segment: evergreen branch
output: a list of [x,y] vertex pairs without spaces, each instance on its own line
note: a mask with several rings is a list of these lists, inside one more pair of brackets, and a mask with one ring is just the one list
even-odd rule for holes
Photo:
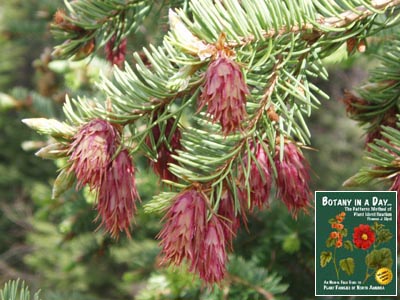
[[166,211],[167,208],[171,206],[171,200],[175,198],[177,194],[178,193],[172,192],[164,192],[154,196],[149,202],[144,205],[144,211],[147,213],[153,213],[160,214]]
[[[180,177],[185,173],[185,179],[194,182],[201,181],[206,189],[217,184],[222,182],[229,175],[229,171],[232,167],[233,163],[240,158],[248,147],[249,138],[256,130],[257,123],[259,123],[265,111],[268,104],[270,105],[269,111],[273,112],[273,105],[270,101],[278,80],[279,69],[281,61],[279,59],[273,68],[272,74],[267,84],[267,87],[262,97],[258,110],[252,117],[249,123],[243,131],[244,135],[240,136],[232,137],[234,142],[227,152],[210,153],[210,147],[204,154],[200,153],[205,150],[204,145],[207,145],[206,138],[213,148],[226,150],[228,145],[225,137],[220,136],[214,140],[210,140],[210,136],[201,135],[203,138],[190,146],[201,145],[189,154],[182,151],[177,152],[181,155],[175,157],[177,160],[186,165],[184,170],[190,170],[191,167],[196,167],[206,172],[203,178],[198,176],[199,169],[196,169],[196,173],[190,175],[179,167],[172,167],[175,171],[176,175]],[[216,147],[222,140],[225,148]],[[199,131],[193,128],[196,136],[198,136]],[[214,158],[212,162],[209,157]],[[186,150],[190,145],[186,145]],[[231,186],[235,186],[234,181]],[[270,141],[274,144],[275,141]]]
[[396,127],[397,117],[395,115],[399,113],[398,104],[398,96],[400,92],[400,74],[399,72],[400,64],[397,58],[400,54],[400,42],[395,40],[383,46],[382,53],[379,57],[380,65],[372,70],[369,78],[369,82],[357,89],[357,93],[346,92],[343,101],[345,103],[347,112],[350,118],[355,120],[367,130],[367,143],[371,142],[382,137],[381,126]]
[[400,173],[400,123],[397,123],[395,128],[387,126],[382,126],[382,139],[375,139],[374,143],[368,144],[368,151],[365,151],[364,160],[369,164],[364,166],[353,176],[344,182],[343,186],[352,186],[363,185],[378,179],[385,181],[392,178]]
[[[271,97],[275,91],[278,80],[279,70],[282,61],[278,59],[274,67],[270,78],[257,110],[254,114],[241,135],[231,136],[229,143],[226,137],[218,135],[210,135],[197,129],[193,128],[188,129],[182,142],[186,151],[177,151],[179,155],[173,156],[181,165],[171,164],[170,169],[175,175],[192,185],[197,186],[200,182],[202,186],[202,190],[208,191],[211,196],[210,201],[214,208],[218,207],[220,197],[217,196],[215,202],[213,200],[215,193],[221,194],[226,182],[230,186],[233,191],[233,197],[235,202],[240,203],[236,191],[236,176],[233,176],[231,171],[235,162],[243,161],[242,157],[246,150],[251,157],[246,161],[254,160],[257,165],[257,161],[250,150],[249,141],[251,137],[257,130],[257,124],[261,121],[267,106],[270,105],[268,109],[271,121],[276,121],[278,117],[274,111]],[[209,124],[208,132],[219,132],[220,129],[215,130],[211,124]],[[275,139],[268,141],[270,144],[275,145]],[[247,192],[250,192],[250,187],[246,184]],[[265,151],[269,153],[272,151]]]
[[[335,16],[328,17],[318,16],[314,19],[310,19],[311,16],[302,17],[306,20],[308,19],[312,22],[301,22],[301,17],[299,22],[291,26],[287,24],[282,25],[278,30],[275,23],[274,27],[267,30],[262,29],[261,23],[258,27],[260,32],[254,32],[254,35],[240,36],[236,35],[236,40],[231,40],[227,42],[227,46],[234,48],[241,47],[260,40],[261,39],[268,39],[285,35],[292,33],[301,33],[306,34],[307,38],[311,40],[317,39],[323,35],[336,29],[344,31],[356,22],[364,19],[374,14],[382,14],[387,10],[400,5],[400,0],[374,0],[369,4],[365,1],[357,1],[365,5],[359,6],[351,6],[349,10],[342,12],[334,12]],[[281,0],[281,4],[274,4],[279,7],[271,11],[271,15],[279,10],[286,11],[287,9],[286,5],[289,5],[290,9],[294,18],[298,17],[294,11],[299,10],[302,12],[309,12],[313,7],[303,10],[299,7],[291,7],[292,1],[286,3]],[[321,5],[332,6],[328,1],[312,1],[311,3],[317,6]],[[243,1],[243,6],[249,10],[251,6],[247,1]],[[254,18],[247,18],[248,22],[255,20]],[[294,23],[299,19],[296,19],[287,23]],[[323,2],[318,5],[316,2]],[[179,17],[183,17],[181,13]],[[182,19],[187,21],[187,19],[183,18]],[[265,5],[264,9],[268,7]]]
[[[209,46],[199,39],[204,38],[208,40],[213,38],[199,34],[197,24],[189,22],[183,11],[178,11],[180,20],[171,23],[172,31],[164,41],[164,48],[157,48],[151,47],[152,52],[144,50],[146,57],[145,62],[138,54],[134,55],[137,62],[135,70],[128,68],[126,72],[115,70],[116,83],[104,79],[101,87],[113,101],[113,105],[123,114],[125,112],[126,118],[136,119],[141,112],[154,109],[153,105],[147,102],[156,99],[172,101],[187,93],[195,91],[203,83],[197,71],[208,61],[199,61],[197,55],[193,57],[195,50],[202,51],[209,56]],[[265,38],[276,36],[275,32],[269,36],[238,38],[238,34],[234,33],[232,29],[219,24],[220,32],[226,31],[238,39],[247,40],[243,45],[231,40],[227,41],[227,47],[242,47],[246,45],[250,46],[250,42],[259,44],[256,49],[251,49],[257,54],[261,50],[270,49],[267,58],[271,58],[272,45],[265,47]],[[306,40],[299,39],[295,32],[286,32],[291,34],[290,38],[293,42],[291,51],[301,46],[305,53],[310,53],[319,47],[316,40],[328,31],[321,31],[315,36],[311,37],[306,25],[305,33]],[[205,17],[204,7],[211,4],[206,1],[193,1],[192,6],[195,20]],[[286,94],[293,92],[287,80],[282,80]],[[341,39],[336,38],[336,44],[339,45],[346,40],[346,36],[352,36],[347,30]],[[222,13],[226,11],[216,4],[216,11],[221,10],[221,15],[210,24],[215,23],[223,17]],[[248,21],[252,19],[241,10],[242,18]],[[278,48],[274,56],[278,55],[288,49]],[[296,91],[294,96],[301,100],[305,97]],[[304,132],[298,129],[298,136],[302,137],[307,132],[306,127]],[[317,68],[316,76],[321,75],[325,71]],[[308,44],[311,40],[317,45],[310,48]],[[398,3],[392,1],[384,7],[389,7]],[[351,17],[346,25],[350,25],[355,20]],[[286,118],[294,113],[286,110]],[[313,97],[311,93],[306,93],[306,98]],[[180,50],[188,51],[188,55],[184,55]],[[299,83],[304,79],[298,79],[295,84]],[[248,7],[252,6],[248,2],[244,1]],[[380,2],[378,8],[385,6]],[[329,24],[335,24],[331,18]],[[281,108],[286,109],[282,102]],[[371,15],[364,13],[363,17]],[[341,18],[336,17],[337,23]],[[270,14],[274,14],[276,7]],[[307,108],[308,115],[311,109]],[[313,64],[309,62],[309,68]],[[137,101],[141,101],[137,104],[133,104]],[[259,24],[258,29],[263,25]],[[201,14],[196,10],[201,10]],[[286,60],[290,58],[290,53]],[[265,69],[263,73],[269,71]],[[307,89],[313,87],[309,85]],[[300,119],[301,123],[305,121]]]
[[[274,109],[271,102],[271,98],[277,84],[279,72],[278,72],[281,61],[279,59],[278,61],[274,66],[272,70],[272,74],[268,82],[267,87],[260,100],[260,105],[258,110],[255,115],[251,120],[247,127],[248,127],[248,131],[249,130],[253,129],[255,125],[259,122],[265,111],[269,103],[270,107],[268,109],[271,114],[273,113]],[[270,115],[269,117],[274,121],[277,121],[278,116],[273,115],[275,116]]]
[[287,285],[282,283],[280,278],[275,274],[271,274],[264,268],[256,267],[255,260],[246,261],[240,257],[233,256],[229,266],[229,272],[227,275],[227,281],[229,285],[229,295],[238,297],[238,299],[251,298],[259,298],[260,295],[266,299],[274,299],[286,291]]
[[60,9],[56,14],[51,28],[56,39],[60,39],[65,41],[64,43],[55,47],[54,54],[58,57],[64,59],[73,57],[77,60],[84,58],[93,53],[98,48],[103,46],[114,37],[114,44],[119,45],[122,39],[137,28],[150,11],[153,4],[153,1],[135,0],[126,1],[122,0],[91,1],[85,0],[78,0],[70,3],[65,0],[65,4],[70,14],[68,15]]
[[372,0],[370,4],[365,1],[360,1],[365,4],[345,12],[341,13],[339,17],[331,17],[324,20],[321,27],[328,27],[339,28],[346,27],[352,23],[360,20],[377,13],[383,13],[390,8],[400,5],[400,0]]
[[[151,129],[176,114],[169,108],[175,101],[181,106],[179,111],[195,102],[203,84],[204,70],[213,58],[219,35],[226,32],[227,40],[224,46],[235,52],[237,62],[243,64],[248,84],[252,88],[246,109],[250,115],[242,133],[227,137],[220,135],[220,126],[210,124],[208,115],[200,114],[199,122],[205,124],[204,130],[189,128],[185,133],[183,140],[184,150],[180,150],[173,157],[177,163],[169,165],[171,172],[189,184],[201,184],[212,195],[226,183],[234,189],[236,185],[232,168],[240,161],[245,149],[249,150],[249,137],[254,136],[261,142],[268,140],[268,153],[275,152],[275,137],[281,134],[280,149],[282,159],[285,139],[293,135],[303,144],[308,144],[310,135],[303,115],[310,115],[312,109],[318,106],[319,102],[313,92],[322,93],[308,82],[308,76],[325,76],[326,72],[319,61],[322,54],[328,52],[373,23],[373,19],[357,27],[354,23],[375,15],[378,10],[398,5],[398,1],[373,2],[369,7],[365,1],[348,1],[344,7],[328,5],[329,11],[317,15],[318,1],[288,3],[275,0],[266,2],[234,1],[215,2],[208,0],[191,1],[192,22],[183,10],[177,10],[177,15],[170,13],[171,32],[164,40],[162,47],[145,49],[142,56],[134,54],[136,62],[135,69],[126,65],[125,71],[114,69],[115,81],[104,79],[99,87],[108,94],[113,110],[103,108],[103,115],[110,116],[113,122],[147,124],[146,130],[137,131],[134,126],[130,127],[133,131],[131,139],[141,150],[146,136],[151,136]],[[153,116],[162,109],[166,109],[162,120],[153,123]],[[221,151],[212,149],[206,144],[222,144],[228,146]],[[264,90],[259,88],[266,76],[268,81]],[[270,15],[272,20],[267,21],[261,13]],[[101,107],[97,113],[101,116]],[[149,157],[155,156],[149,152]]]

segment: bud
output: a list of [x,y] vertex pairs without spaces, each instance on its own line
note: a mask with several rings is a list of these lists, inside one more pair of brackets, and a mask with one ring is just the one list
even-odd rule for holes
[[38,151],[35,154],[35,155],[44,159],[56,159],[64,157],[68,156],[67,155],[67,150],[65,145],[61,143],[52,143],[42,148]]
[[118,67],[122,67],[122,65],[125,60],[127,44],[127,39],[125,38],[121,40],[119,44],[116,43],[116,35],[114,35],[110,39],[105,46],[105,51],[107,60],[113,65],[117,65]]
[[83,28],[76,25],[71,22],[73,20],[72,18],[67,16],[66,12],[62,9],[58,9],[54,15],[53,20],[53,25],[63,30],[71,32],[80,33],[81,33],[85,31]]
[[246,97],[249,93],[249,91],[240,68],[237,63],[233,61],[220,51],[219,55],[209,66],[205,76],[205,82],[202,93],[199,100],[198,111],[207,105],[207,113],[213,116],[213,122],[218,121],[221,125],[224,136],[241,128],[241,122],[246,116]]
[[119,135],[116,129],[111,124],[104,120],[100,119],[94,119],[82,127],[75,135],[69,149],[71,166],[70,169],[74,171],[78,182],[78,188],[79,188],[86,184],[89,184],[90,188],[93,189],[100,187],[103,178],[111,161],[111,159],[119,143]]
[[275,157],[275,163],[277,171],[277,177],[276,181],[277,187],[277,197],[282,199],[282,200],[286,205],[289,211],[291,211],[295,217],[299,209],[306,209],[309,205],[309,200],[311,193],[308,184],[310,179],[309,172],[309,167],[304,157],[300,152],[295,144],[289,142],[284,144],[284,156],[281,162],[279,158],[279,149],[277,149]]
[[198,38],[193,35],[182,20],[180,16],[171,9],[169,9],[169,21],[171,32],[179,42],[179,46],[181,47],[184,52],[194,55],[198,55],[201,60],[204,60],[212,55],[215,47],[210,46],[212,45],[207,45]]
[[[255,146],[251,144],[250,149],[254,154],[256,161],[252,160],[251,162],[249,179],[250,197],[250,206],[249,208],[251,212],[256,206],[260,209],[262,209],[266,206],[268,206],[268,202],[271,188],[272,184],[271,167],[268,156],[261,144],[257,143]],[[245,187],[240,190],[240,195],[243,200],[247,199],[247,191]],[[239,175],[240,181],[243,184],[245,180],[244,172],[242,169]],[[246,156],[244,163],[244,167],[248,169],[248,160]]]
[[[86,41],[87,42],[82,42],[79,48],[75,51],[75,55],[73,56],[73,60],[77,61],[85,58],[92,54],[96,49],[96,39],[94,38],[91,39]],[[66,45],[72,42],[71,41],[71,40],[68,40],[63,44]],[[68,49],[68,47],[64,47],[64,49]]]
[[34,130],[41,134],[51,135],[52,137],[57,138],[70,139],[75,133],[75,129],[72,127],[64,123],[54,119],[38,118],[29,118],[27,119],[23,119],[22,122]]
[[164,218],[166,222],[163,228],[157,237],[160,241],[163,256],[162,263],[168,262],[179,266],[184,258],[193,264],[194,260],[198,259],[201,246],[204,240],[207,213],[205,200],[202,194],[194,190],[186,190],[179,194]]
[[356,46],[357,42],[357,39],[354,37],[352,37],[346,40],[346,46],[348,54],[351,54]]
[[23,103],[14,98],[7,94],[3,93],[0,92],[0,112],[4,112],[13,109],[23,106]]
[[112,162],[105,175],[98,192],[97,206],[98,216],[97,218],[101,217],[101,223],[113,238],[118,238],[121,231],[125,231],[130,238],[129,230],[131,221],[136,210],[136,206],[135,201],[139,199],[135,181],[135,173],[133,164],[130,156],[127,150],[122,150]]
[[224,278],[226,270],[226,264],[228,260],[225,247],[226,241],[224,227],[224,223],[215,215],[213,215],[207,224],[204,238],[202,241],[200,255],[193,260],[189,271],[196,271],[203,280],[209,284],[219,283]]
[[66,19],[66,14],[64,10],[62,9],[58,9],[54,15],[54,16],[53,20],[56,25],[60,25],[64,23]]
[[52,199],[56,199],[67,190],[72,187],[73,183],[74,183],[75,177],[66,169],[62,169],[61,171],[55,180],[53,185],[52,194]]
[[366,42],[364,39],[360,40],[358,38],[352,37],[346,41],[348,55],[352,53],[355,48],[358,52],[363,53],[366,51]]
[[[180,129],[176,127],[169,142],[168,143],[168,138],[169,138],[173,129],[174,121],[173,119],[168,119],[163,135],[161,137],[161,128],[157,125],[152,128],[152,132],[157,149],[157,161],[151,161],[150,164],[154,171],[161,179],[173,181],[177,181],[177,177],[169,171],[168,166],[172,163],[176,164],[176,160],[171,155],[176,154],[176,150],[183,148],[180,142],[181,136]],[[152,148],[151,141],[149,137],[146,138],[146,143],[148,147]]]

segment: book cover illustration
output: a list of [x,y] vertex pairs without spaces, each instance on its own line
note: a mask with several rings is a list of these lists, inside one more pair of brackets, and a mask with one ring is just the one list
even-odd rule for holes
[[384,295],[397,296],[397,199],[396,192],[327,192],[321,191],[315,193],[315,292],[317,296],[331,295],[364,296],[369,295],[373,296]]

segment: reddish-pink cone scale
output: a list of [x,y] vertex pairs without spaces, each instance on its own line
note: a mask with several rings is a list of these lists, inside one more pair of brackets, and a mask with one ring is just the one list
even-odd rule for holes
[[100,187],[102,180],[118,144],[116,142],[119,138],[118,132],[111,124],[104,120],[100,119],[94,119],[83,126],[74,137],[69,149],[70,157],[69,162],[71,162],[70,170],[74,171],[78,184],[78,189],[87,184],[88,184],[91,189],[96,189]]
[[126,38],[122,39],[118,45],[116,45],[116,36],[114,36],[106,43],[105,47],[105,51],[107,60],[113,65],[117,65],[118,67],[122,67],[123,63],[125,60],[127,44],[127,40]]
[[203,107],[207,106],[207,113],[213,116],[213,122],[219,122],[225,135],[241,129],[241,123],[246,117],[246,96],[250,94],[242,73],[238,64],[221,53],[209,66],[205,75],[205,81],[198,105],[200,111]]
[[218,283],[224,278],[226,271],[227,256],[226,251],[226,238],[224,229],[225,223],[215,215],[213,215],[207,224],[204,237],[200,246],[199,255],[191,264],[190,270],[199,274],[200,278],[209,284]]
[[204,234],[206,225],[206,213],[207,213],[205,200],[201,194],[194,190],[186,190],[177,196],[174,202],[165,216],[166,223],[158,236],[162,249],[163,263],[168,262],[179,266],[184,258],[185,259],[192,261],[197,258],[201,243],[204,238]]
[[131,158],[127,150],[122,150],[112,162],[105,175],[101,186],[98,192],[97,208],[98,212],[101,217],[101,223],[110,234],[113,237],[118,238],[120,232],[125,231],[128,237],[130,235],[129,231],[131,221],[136,211],[136,200],[139,200],[139,196],[137,190],[135,180],[135,173]]
[[227,234],[227,221],[213,214],[207,223],[207,211],[206,200],[201,192],[194,190],[187,190],[178,195],[164,218],[167,221],[158,236],[162,250],[162,263],[172,263],[179,266],[183,260],[187,261],[190,271],[198,274],[206,283],[211,284],[220,282],[224,277],[226,270],[227,257],[226,250],[226,244],[231,243],[232,233]]
[[[253,143],[250,148],[250,149],[254,155],[255,160],[251,158],[250,175],[249,173],[250,196],[250,211],[253,211],[255,207],[258,207],[260,210],[268,206],[269,202],[269,197],[272,184],[271,165],[268,156],[263,147],[259,142],[254,147]],[[249,203],[247,195],[248,195],[246,188],[242,188],[239,192],[240,197],[242,198],[242,202]],[[245,178],[243,169],[238,176],[240,181],[244,185]],[[248,169],[248,160],[246,155],[244,161],[244,168]]]
[[295,144],[288,142],[290,143],[285,143],[283,160],[280,162],[279,155],[279,149],[277,149],[275,157],[275,163],[277,171],[277,177],[276,181],[277,189],[277,197],[281,199],[286,205],[289,211],[291,211],[295,217],[300,209],[306,210],[310,203],[309,201],[311,194],[309,187],[310,176],[309,173],[309,167],[304,157]]
[[[169,171],[168,166],[172,163],[177,164],[176,160],[171,155],[176,154],[176,150],[182,149],[182,146],[180,142],[181,138],[181,135],[179,127],[176,127],[169,142],[165,140],[169,137],[174,126],[174,119],[168,119],[163,136],[161,136],[161,131],[159,126],[155,126],[152,128],[152,132],[154,139],[156,145],[158,145],[157,150],[157,161],[151,161],[150,164],[154,171],[160,178],[165,180],[176,181],[177,177]],[[146,144],[150,149],[152,147],[149,136],[146,140]],[[161,143],[159,139],[163,139]]]
[[136,188],[134,167],[130,156],[127,150],[123,150],[116,154],[117,149],[120,144],[120,136],[118,130],[107,121],[100,119],[94,119],[83,126],[74,137],[69,149],[70,157],[69,161],[71,164],[69,170],[74,172],[77,179],[77,188],[81,188],[88,183],[90,189],[96,191],[97,201],[96,207],[98,212],[98,218],[101,217],[101,224],[112,237],[118,238],[120,232],[124,230],[129,237],[130,235],[129,231],[131,221],[136,210],[135,201],[140,199]]

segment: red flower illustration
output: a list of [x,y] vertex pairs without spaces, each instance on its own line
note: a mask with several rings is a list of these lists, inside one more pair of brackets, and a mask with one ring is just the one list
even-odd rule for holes
[[360,224],[359,226],[354,228],[353,238],[353,242],[356,247],[365,250],[371,247],[375,240],[375,234],[371,229],[369,225],[364,224]]

